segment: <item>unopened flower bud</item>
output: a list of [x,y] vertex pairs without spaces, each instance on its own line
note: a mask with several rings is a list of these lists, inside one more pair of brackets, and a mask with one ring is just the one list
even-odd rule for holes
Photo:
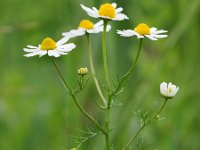
[[89,72],[88,71],[87,67],[83,67],[85,68],[79,68],[78,71],[77,71],[79,75],[85,75]]
[[168,83],[168,84],[164,82],[163,81],[160,85],[160,92],[163,97],[168,98],[173,98],[175,96],[179,89],[179,87],[176,87],[178,86],[171,84],[173,83]]

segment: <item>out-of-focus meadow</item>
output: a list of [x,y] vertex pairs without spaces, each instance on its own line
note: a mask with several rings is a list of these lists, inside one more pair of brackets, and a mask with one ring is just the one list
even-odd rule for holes
[[[138,41],[136,37],[128,38],[123,38],[116,34],[116,29],[123,29],[134,28],[138,23],[143,22],[156,27],[165,29],[169,31],[169,37],[155,42],[145,39],[141,55],[135,72],[126,86],[123,93],[117,98],[122,105],[114,107],[111,112],[112,130],[111,142],[116,150],[121,150],[124,145],[132,134],[137,130],[139,121],[134,112],[139,109],[153,111],[161,105],[162,99],[159,92],[159,84],[163,81],[169,82],[170,81],[179,86],[180,90],[175,98],[170,101],[162,114],[166,119],[154,123],[145,129],[137,140],[136,143],[142,139],[144,143],[144,149],[177,150],[200,150],[200,119],[199,115],[200,107],[200,54],[199,50],[200,44],[200,0],[127,0],[125,1],[115,1],[120,6],[124,8],[124,12],[129,16],[130,20],[119,22],[110,22],[112,29],[108,34],[108,62],[110,75],[114,81],[118,76],[121,77],[125,73],[129,67],[133,56],[138,46]],[[90,19],[95,22],[98,21],[91,18],[81,9],[80,4],[98,7],[100,4],[111,1],[87,0],[0,0],[0,150],[67,150],[75,146],[73,143],[73,135],[80,134],[79,129],[84,129],[92,125],[90,121],[81,114],[63,88],[50,60],[47,56],[39,58],[37,57],[25,58],[23,49],[27,44],[38,45],[44,37],[48,36],[53,38],[57,41],[62,37],[61,33],[77,27],[81,19]],[[65,75],[72,86],[76,85],[78,77],[76,72],[79,67],[87,66],[89,69],[87,51],[87,46],[85,37],[79,37],[69,41],[74,42],[78,47],[68,55],[60,57],[56,60],[63,69]],[[95,105],[95,101],[99,99],[91,79],[88,85],[84,91],[80,94],[79,99],[80,103],[93,115],[97,117],[97,120],[102,120],[104,112]],[[101,34],[94,34],[92,38],[93,45],[95,66],[99,77],[103,76],[102,64]],[[86,150],[97,150],[104,149],[104,137],[100,135],[83,144],[80,149]]]

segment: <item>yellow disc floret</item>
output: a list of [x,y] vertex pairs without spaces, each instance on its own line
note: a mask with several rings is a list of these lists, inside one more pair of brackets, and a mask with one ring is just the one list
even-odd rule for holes
[[101,5],[98,12],[100,16],[103,16],[111,18],[115,18],[116,15],[115,10],[115,9],[112,4],[107,3],[102,5]]
[[94,24],[90,21],[85,19],[86,20],[82,20],[79,25],[79,28],[83,28],[89,30],[93,29],[94,28]]
[[138,25],[137,26],[134,30],[136,32],[140,34],[141,35],[149,35],[150,34],[150,30],[149,26],[143,23],[141,23]]
[[56,47],[56,42],[51,38],[48,37],[44,39],[43,38],[40,49],[43,50],[52,50],[56,48],[57,46]]

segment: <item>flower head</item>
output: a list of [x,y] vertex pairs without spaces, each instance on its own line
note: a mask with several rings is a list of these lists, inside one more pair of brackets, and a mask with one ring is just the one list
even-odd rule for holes
[[76,47],[74,43],[66,44],[65,44],[68,40],[68,38],[62,39],[57,42],[55,42],[52,38],[46,37],[48,38],[44,38],[39,46],[35,46],[27,45],[27,48],[22,49],[26,52],[28,52],[28,54],[26,54],[23,56],[30,57],[34,56],[39,55],[39,57],[41,57],[47,54],[50,56],[59,57],[61,55],[65,55],[69,53],[67,52],[69,52]]
[[83,67],[85,68],[79,68],[78,71],[77,71],[79,75],[85,75],[89,72],[88,71],[87,67]]
[[127,19],[129,19],[125,14],[121,13],[123,10],[124,9],[120,7],[118,8],[117,9],[117,4],[115,3],[109,4],[111,3],[104,3],[106,4],[102,4],[99,9],[98,9],[94,7],[92,7],[92,9],[87,7],[82,4],[81,3],[81,8],[82,6],[83,10],[85,10],[88,15],[94,18],[98,18],[112,20],[121,21]]
[[[62,33],[62,35],[68,38],[73,38],[79,36],[85,35],[87,33],[96,33],[103,32],[103,22],[102,20],[98,22],[95,24],[89,20],[83,19],[85,20],[82,20],[79,24],[78,29],[74,29],[69,31],[70,32],[66,32]],[[107,25],[107,29],[106,27],[107,33],[111,28],[111,26],[109,25]]]
[[142,38],[146,37],[150,39],[151,40],[156,40],[160,38],[165,38],[169,35],[165,35],[161,33],[165,33],[168,31],[164,30],[157,30],[157,28],[153,27],[150,28],[147,24],[141,23],[135,27],[134,30],[130,29],[126,30],[118,30],[117,33],[121,35],[119,36],[129,37],[133,36],[137,36],[137,38]]
[[175,96],[179,89],[179,86],[178,88],[175,84],[174,86],[170,81],[168,84],[166,82],[162,82],[160,85],[160,92],[163,97],[168,98],[173,98]]

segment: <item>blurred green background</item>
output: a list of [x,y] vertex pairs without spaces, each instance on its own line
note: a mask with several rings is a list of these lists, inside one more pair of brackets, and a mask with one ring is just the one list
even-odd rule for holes
[[[134,112],[140,109],[147,111],[153,111],[160,106],[163,100],[160,96],[159,89],[159,84],[164,81],[168,82],[170,81],[179,86],[180,90],[176,97],[170,101],[162,114],[166,119],[155,123],[146,128],[134,144],[133,148],[137,149],[136,144],[142,140],[144,142],[143,149],[178,150],[200,150],[200,119],[199,115],[200,107],[200,60],[200,54],[199,50],[200,44],[200,0],[195,0],[128,0],[124,1],[115,1],[120,6],[124,8],[124,12],[129,16],[130,20],[121,22],[110,22],[112,29],[108,34],[108,60],[110,76],[116,81],[117,74],[120,78],[127,70],[131,64],[131,60],[138,46],[138,41],[135,37],[131,38],[123,38],[116,34],[116,29],[123,29],[134,28],[138,23],[143,22],[156,27],[165,29],[169,31],[169,38],[155,41],[145,40],[136,71],[126,86],[123,93],[118,97],[118,101],[123,105],[114,107],[111,112],[112,124],[113,129],[111,139],[114,150],[121,150],[124,145],[139,126],[139,121]],[[72,136],[80,133],[79,129],[83,129],[92,126],[91,122],[81,114],[74,104],[71,98],[67,95],[60,82],[51,62],[47,56],[41,58],[35,57],[27,58],[23,57],[24,54],[23,49],[27,44],[38,45],[44,37],[48,36],[53,38],[57,41],[62,37],[61,33],[77,27],[81,19],[90,19],[95,22],[98,21],[89,17],[80,7],[81,2],[87,6],[92,6],[99,7],[100,4],[111,1],[95,0],[0,0],[0,150],[68,150],[75,146]],[[56,61],[62,69],[71,85],[75,88],[78,77],[76,72],[79,67],[88,66],[87,47],[85,37],[81,37],[70,40],[76,44],[77,48],[68,55],[60,57]],[[97,120],[102,121],[104,112],[95,105],[95,100],[99,100],[98,96],[91,79],[88,85],[84,92],[79,95],[79,101],[92,115],[96,116]],[[101,34],[92,35],[95,65],[100,79],[103,79],[102,65]],[[100,135],[83,144],[80,149],[85,150],[97,150],[104,149],[104,137]]]

